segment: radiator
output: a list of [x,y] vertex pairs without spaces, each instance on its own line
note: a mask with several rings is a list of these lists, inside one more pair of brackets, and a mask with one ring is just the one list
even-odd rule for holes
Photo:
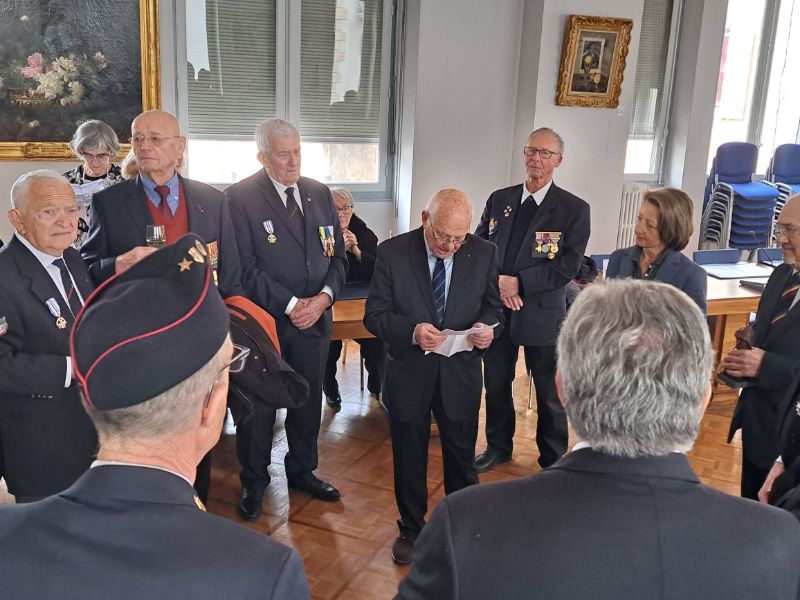
[[631,181],[626,181],[623,186],[619,217],[618,232],[616,246],[618,248],[622,248],[634,245],[635,237],[634,230],[638,212],[643,199],[643,195],[647,189],[647,185],[643,183]]

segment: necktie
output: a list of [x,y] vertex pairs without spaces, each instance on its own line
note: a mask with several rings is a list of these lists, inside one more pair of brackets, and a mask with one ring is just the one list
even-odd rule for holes
[[433,271],[432,282],[434,299],[434,303],[438,319],[438,325],[441,326],[444,320],[446,301],[445,290],[446,292],[446,277],[444,259],[437,258],[436,264]]
[[792,307],[792,304],[800,288],[800,273],[796,272],[788,279],[787,285],[776,306],[775,315],[771,323],[773,326],[786,316]]
[[171,220],[173,216],[171,209],[169,207],[167,199],[168,199],[170,192],[169,186],[160,185],[155,187],[156,192],[160,198],[159,211],[165,221]]
[[289,186],[286,190],[287,199],[286,206],[290,219],[294,220],[297,216],[301,220],[303,219],[303,215],[298,206],[297,202],[294,197],[294,188]]
[[80,299],[75,289],[67,267],[62,257],[54,260],[52,264],[56,266],[59,269],[62,282],[67,298],[68,303],[73,316],[76,316],[79,312],[82,306]]

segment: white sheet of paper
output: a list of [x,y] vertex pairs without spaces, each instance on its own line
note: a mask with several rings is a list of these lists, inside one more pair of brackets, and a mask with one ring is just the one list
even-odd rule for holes
[[[469,335],[482,332],[485,328],[472,328],[468,330],[458,331],[447,329],[442,331],[446,338],[439,348],[434,352],[443,356],[449,357],[459,352],[472,350],[474,346],[468,339]],[[496,328],[496,323],[488,327],[490,329]],[[430,352],[424,353],[429,354]]]

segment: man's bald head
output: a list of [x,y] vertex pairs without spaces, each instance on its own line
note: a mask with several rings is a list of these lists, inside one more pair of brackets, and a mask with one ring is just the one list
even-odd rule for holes
[[181,134],[177,119],[169,113],[159,110],[149,110],[136,117],[132,123],[131,129],[132,137],[132,146],[140,173],[158,184],[162,185],[174,176],[177,170],[177,166],[183,155],[187,141]]
[[456,189],[441,189],[431,197],[422,213],[422,218],[426,241],[433,254],[439,258],[446,258],[454,254],[462,246],[471,226],[473,211],[472,203],[465,193]]

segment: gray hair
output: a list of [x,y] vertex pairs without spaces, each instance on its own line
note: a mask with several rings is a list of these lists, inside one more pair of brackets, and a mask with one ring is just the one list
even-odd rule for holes
[[67,184],[67,181],[62,174],[50,169],[40,169],[28,172],[20,176],[12,185],[10,195],[11,208],[17,209],[24,212],[27,202],[27,196],[30,185],[38,180],[45,179],[57,180]]
[[563,155],[565,147],[564,141],[562,137],[554,130],[550,128],[546,127],[542,127],[533,131],[529,136],[529,138],[537,134],[542,133],[546,133],[552,135],[556,140],[559,147],[559,154]]
[[566,412],[576,433],[597,450],[611,455],[630,457],[667,454],[673,451],[689,451],[699,430],[703,400],[711,380],[713,357],[706,320],[694,302],[683,292],[668,284],[628,279],[611,281],[591,286],[579,295],[563,323],[558,342],[558,366],[563,382],[562,391]]
[[109,125],[102,121],[93,119],[82,123],[75,132],[69,144],[69,146],[75,156],[81,158],[83,152],[87,150],[99,149],[106,152],[112,157],[119,153],[120,145],[116,132]]
[[471,202],[467,195],[463,191],[453,188],[446,188],[438,191],[431,196],[426,205],[425,210],[429,213],[431,220],[436,221],[436,216],[440,208],[444,206],[452,210],[459,208],[468,211],[470,222],[473,217],[473,207]]
[[271,118],[260,123],[255,130],[255,140],[257,145],[258,151],[266,156],[270,156],[270,139],[279,139],[296,135],[299,137],[299,131],[289,122],[278,118]]
[[215,355],[194,374],[165,392],[134,406],[104,411],[89,409],[89,415],[97,430],[101,443],[118,443],[126,440],[166,438],[186,431],[197,418],[202,408],[210,388],[214,385],[230,355],[230,345],[224,342]]
[[332,196],[338,196],[345,199],[349,202],[351,207],[353,207],[355,203],[354,197],[350,191],[346,188],[338,186],[331,186],[330,189]]

